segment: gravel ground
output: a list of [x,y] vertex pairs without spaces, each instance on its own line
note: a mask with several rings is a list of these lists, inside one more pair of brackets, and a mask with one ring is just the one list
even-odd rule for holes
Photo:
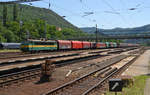
[[[56,68],[54,73],[53,73],[51,81],[46,83],[37,84],[38,78],[34,80],[30,81],[27,81],[22,83],[7,87],[4,89],[0,89],[0,95],[41,95],[41,94],[46,92],[61,85],[74,79],[79,77],[92,71],[98,68],[100,68],[96,65],[100,64],[95,62],[101,62],[108,59],[112,58],[119,55],[123,55],[121,54],[113,54],[113,55],[95,59],[82,62],[81,62],[74,64],[67,65],[63,67]],[[96,63],[96,64],[92,64],[95,63]],[[68,73],[71,72],[70,74]]]
[[133,56],[129,57],[128,57],[122,60],[116,64],[115,64],[112,66],[110,67],[114,68],[115,68],[115,67],[119,69],[120,68],[124,65],[128,63],[128,62],[134,58]]
[[137,76],[141,75],[145,75],[149,74],[149,69],[150,55],[150,50],[148,50],[143,54],[129,67],[122,75]]
[[[5,62],[13,60],[18,60],[22,59],[20,60],[27,59],[31,59],[31,57],[34,58],[47,57],[59,55],[66,54],[78,53],[87,52],[92,52],[96,51],[94,52],[99,51],[105,51],[103,50],[105,49],[99,50],[101,49],[98,49],[94,50],[83,50],[77,51],[73,51],[59,52],[61,53],[58,52],[54,53],[56,52],[51,52],[48,54],[49,53],[45,54],[44,53],[42,54],[38,54],[40,55],[36,54],[34,56],[34,54],[31,56],[32,55],[24,57],[12,58],[4,59],[0,59],[0,62]],[[109,49],[107,49],[104,50],[108,50]],[[112,50],[112,49],[111,48],[111,50]],[[27,55],[28,55],[28,54],[27,53]],[[6,55],[5,54],[5,56],[6,56]]]
[[[56,69],[54,73],[53,74],[51,82],[44,83],[40,84],[36,84],[36,82],[40,79],[36,79],[32,81],[29,81],[25,82],[22,84],[20,85],[19,83],[18,85],[9,87],[10,88],[2,89],[0,91],[0,95],[10,95],[11,92],[11,95],[41,95],[41,94],[46,92],[61,85],[74,79],[90,72],[98,68],[96,65],[97,64],[89,66],[89,64],[92,64],[96,62],[100,62],[107,59],[117,56],[119,54],[115,54],[115,55],[105,57],[91,60],[89,61],[79,62],[81,63],[67,65],[63,67],[57,68]],[[70,75],[66,76],[68,74],[69,70],[72,70],[73,71]],[[84,67],[86,68],[83,68]]]

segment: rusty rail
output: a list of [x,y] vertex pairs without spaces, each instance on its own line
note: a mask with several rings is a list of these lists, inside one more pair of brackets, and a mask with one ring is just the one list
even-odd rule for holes
[[36,69],[28,70],[16,73],[14,73],[6,75],[0,76],[0,87],[5,87],[3,86],[8,85],[14,82],[19,81],[24,79],[24,80],[29,78],[39,76],[41,71],[39,67],[38,69]]
[[129,67],[139,56],[140,55],[137,56],[133,59],[131,60],[126,64],[117,70],[113,72],[107,76],[98,83],[83,93],[82,95],[87,95],[91,93],[92,91],[100,86],[111,77],[114,75],[119,74],[117,73],[121,73]]
[[56,94],[60,92],[58,91],[61,91],[66,88],[72,86],[74,84],[75,84],[80,81],[86,78],[87,78],[92,75],[95,74],[95,73],[107,68],[114,64],[119,62],[125,58],[127,57],[128,56],[124,57],[123,57],[119,59],[118,59],[110,64],[105,64],[105,66],[101,67],[101,68],[91,72],[76,79],[67,83],[56,88],[51,90],[51,91],[48,92],[42,95],[58,95]]

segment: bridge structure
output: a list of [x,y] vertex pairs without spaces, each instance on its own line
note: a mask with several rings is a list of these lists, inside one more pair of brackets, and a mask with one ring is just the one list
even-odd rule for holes
[[[148,35],[118,35],[114,36],[116,35],[110,36],[112,35],[108,36],[99,36],[98,35],[97,40],[109,40],[113,39],[117,40],[126,39],[150,39],[150,34]],[[89,36],[85,37],[77,37],[67,39],[69,40],[82,40],[80,41],[84,40],[88,40],[86,41],[91,40],[96,40],[96,36]]]

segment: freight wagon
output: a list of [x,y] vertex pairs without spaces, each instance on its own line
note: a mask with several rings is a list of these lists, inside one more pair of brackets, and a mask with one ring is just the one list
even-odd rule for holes
[[82,44],[83,49],[90,49],[91,47],[91,42],[87,42],[83,41]]
[[21,43],[0,43],[0,49],[20,49]]
[[58,48],[58,50],[68,50],[72,48],[71,41],[63,40],[57,40]]
[[83,47],[83,45],[81,41],[71,41],[72,45],[72,49],[82,49]]
[[106,43],[97,42],[99,43],[96,44],[96,48],[99,48],[97,49],[102,48],[106,48]]
[[96,42],[91,42],[91,49],[96,49]]

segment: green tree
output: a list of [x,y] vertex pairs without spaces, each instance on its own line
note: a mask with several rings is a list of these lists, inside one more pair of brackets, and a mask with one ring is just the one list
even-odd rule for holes
[[6,42],[7,41],[0,33],[0,42]]
[[56,39],[57,38],[56,35],[56,27],[52,25],[48,25],[47,28],[47,34],[50,35],[51,38],[47,38],[50,39]]
[[15,35],[20,36],[20,24],[18,22],[14,21],[11,21],[7,22],[7,24],[6,28],[14,33]]
[[8,42],[15,42],[18,41],[14,38],[16,38],[14,34],[12,34],[14,33],[9,30],[7,30],[3,32],[2,35],[7,41]]
[[73,30],[68,28],[65,28],[61,31],[62,33],[65,37],[66,38],[64,39],[69,38],[77,37],[78,34],[76,34],[78,33]]
[[7,5],[5,4],[3,4],[3,25],[6,26],[7,18]]
[[17,21],[18,13],[18,6],[19,5],[15,4],[13,6],[13,20],[16,21]]

